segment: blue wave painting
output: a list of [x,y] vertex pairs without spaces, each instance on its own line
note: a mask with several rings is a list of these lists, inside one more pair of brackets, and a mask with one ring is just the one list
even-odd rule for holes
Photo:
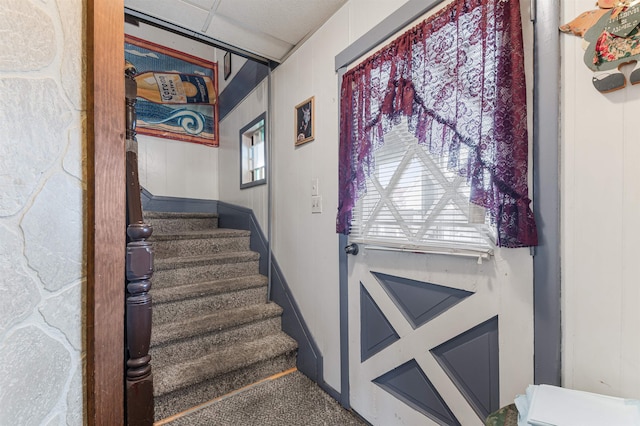
[[[139,97],[136,104],[138,133],[160,137],[209,145],[218,146],[217,127],[217,105],[171,105],[155,103]],[[143,40],[130,36],[125,36],[125,60],[133,64],[138,74],[151,71],[160,72],[171,72],[209,76],[214,82],[214,86],[217,92],[217,64]]]

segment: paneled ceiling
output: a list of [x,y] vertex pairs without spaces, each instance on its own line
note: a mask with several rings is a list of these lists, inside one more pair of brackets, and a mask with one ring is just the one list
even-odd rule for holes
[[222,47],[229,46],[280,63],[302,42],[314,32],[348,0],[125,0],[125,7],[129,13],[140,18],[150,18],[157,24],[165,24],[182,32],[191,32],[196,36],[203,36],[218,43]]

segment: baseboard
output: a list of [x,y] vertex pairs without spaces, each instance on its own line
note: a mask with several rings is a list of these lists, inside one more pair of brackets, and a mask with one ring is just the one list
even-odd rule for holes
[[214,200],[199,199],[163,196],[157,196],[152,194],[144,188],[141,188],[141,199],[143,211],[174,212],[179,212],[208,213],[217,211],[217,205],[218,201]]
[[[323,361],[322,356],[302,316],[299,308],[293,296],[281,270],[274,256],[272,254],[271,283],[271,300],[283,307],[282,324],[283,330],[298,342],[297,368],[333,396],[338,393],[326,384],[323,379]],[[217,208],[219,226],[225,228],[245,229],[251,231],[251,249],[260,253],[261,257],[260,264],[260,272],[268,276],[268,245],[267,240],[252,210],[247,208],[218,201]]]

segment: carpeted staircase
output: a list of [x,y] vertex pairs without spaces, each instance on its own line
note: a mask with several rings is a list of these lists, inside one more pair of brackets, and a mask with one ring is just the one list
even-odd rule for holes
[[250,231],[218,228],[217,216],[213,214],[145,212],[145,221],[153,226],[152,242],[155,255],[155,271],[152,279],[153,323],[151,350],[154,385],[155,419],[162,419],[295,366],[297,343],[281,330],[281,308],[273,303],[267,303],[267,278],[258,272],[259,254],[249,249]]

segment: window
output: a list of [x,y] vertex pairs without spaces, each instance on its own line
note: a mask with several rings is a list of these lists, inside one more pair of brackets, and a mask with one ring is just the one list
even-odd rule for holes
[[266,113],[264,113],[240,130],[240,169],[241,171],[240,184],[241,189],[252,187],[266,183]]
[[[452,2],[346,72],[342,77],[340,109],[339,194],[336,232],[349,235],[356,203],[367,192],[367,180],[375,170],[373,153],[385,145],[385,136],[403,116],[407,119],[410,132],[437,157],[448,156],[447,168],[459,167],[470,183],[470,201],[487,209],[490,223],[496,230],[496,246],[513,248],[538,245],[537,230],[529,196],[528,179],[528,139],[524,55],[519,3],[501,0]],[[395,219],[397,206],[385,200],[384,205]],[[466,166],[458,160],[466,148]],[[424,233],[436,234],[422,228],[412,238]],[[388,190],[380,195],[389,198]],[[400,226],[406,235],[407,226]]]
[[[440,158],[431,155],[425,147],[419,144],[413,134],[407,130],[406,118],[385,135],[385,144],[374,153],[375,169],[367,180],[366,194],[360,198],[355,206],[350,236],[352,240],[388,247],[422,250],[436,250],[448,252],[466,250],[490,252],[495,244],[491,227],[485,224],[487,218],[484,208],[469,203],[470,188],[465,177],[460,175],[459,171],[448,167],[449,160],[445,154]],[[468,154],[462,148],[458,155],[464,157]],[[466,158],[461,158],[460,164],[466,164]]]

